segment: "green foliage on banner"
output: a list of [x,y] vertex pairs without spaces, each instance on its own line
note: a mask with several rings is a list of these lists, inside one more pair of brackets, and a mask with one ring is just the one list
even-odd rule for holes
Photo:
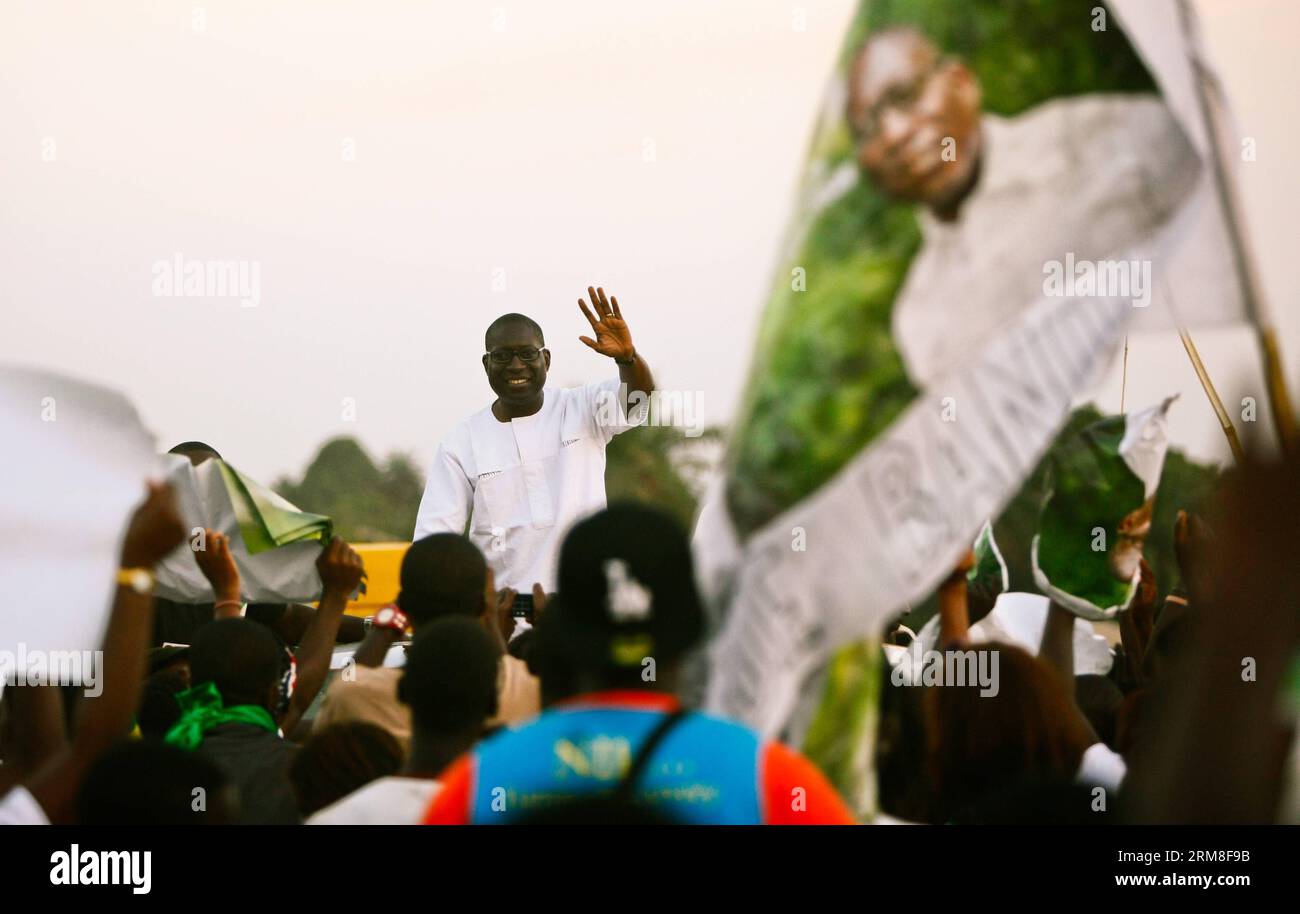
[[770,301],[743,412],[734,438],[728,504],[739,532],[747,534],[827,481],[847,460],[895,419],[916,395],[890,333],[891,307],[921,238],[911,208],[888,205],[864,182],[849,193],[820,213],[798,263],[807,274],[807,291],[794,291],[784,276]]
[[1154,92],[1155,84],[1108,8],[1105,30],[1094,30],[1095,9],[1103,4],[1098,0],[870,0],[861,4],[853,22],[840,66],[847,66],[852,53],[869,33],[896,26],[913,26],[928,36],[942,51],[961,57],[982,84],[985,111],[1010,117],[1048,99],[1097,92]]

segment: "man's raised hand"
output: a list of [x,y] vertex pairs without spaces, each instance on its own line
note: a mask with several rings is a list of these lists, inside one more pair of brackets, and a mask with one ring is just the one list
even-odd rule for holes
[[362,559],[348,543],[336,535],[322,551],[316,562],[317,567],[323,586],[323,595],[334,594],[346,597],[354,592],[365,574]]
[[155,482],[148,482],[148,495],[131,516],[122,546],[121,563],[124,568],[151,568],[184,540],[186,531],[178,512],[173,491],[169,485]]
[[599,317],[594,316],[583,298],[578,300],[579,305],[596,335],[594,340],[586,336],[579,336],[580,341],[599,353],[621,362],[628,362],[636,356],[629,328],[623,318],[616,297],[607,298],[602,288],[588,287],[588,294]]
[[207,580],[212,585],[216,603],[240,601],[241,580],[239,572],[230,549],[229,540],[224,534],[205,528],[203,544],[205,548],[194,550],[196,562]]

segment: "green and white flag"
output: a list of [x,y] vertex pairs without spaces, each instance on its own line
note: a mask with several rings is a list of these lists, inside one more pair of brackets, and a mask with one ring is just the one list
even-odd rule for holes
[[1137,590],[1143,544],[1150,528],[1156,494],[1168,444],[1166,414],[1173,398],[1140,412],[1105,418],[1058,445],[1050,454],[1048,489],[1031,549],[1035,585],[1056,603],[1085,619],[1096,620],[1112,618],[1128,607]]
[[292,543],[308,540],[327,544],[332,534],[332,521],[328,517],[301,511],[281,496],[246,476],[218,458],[215,462],[220,469],[223,482],[233,507],[245,548],[252,555]]
[[222,460],[214,457],[194,467],[186,456],[167,455],[167,480],[174,486],[182,515],[191,531],[190,539],[167,557],[157,569],[157,595],[179,602],[205,602],[213,599],[212,589],[198,568],[193,552],[203,546],[202,527],[230,536],[231,550],[241,574],[242,597],[249,602],[306,602],[318,599],[322,587],[315,564],[322,545],[332,536],[332,521],[327,517],[303,511]]
[[[1038,654],[1050,607],[1048,598],[1040,594],[1007,592],[999,596],[991,612],[968,630],[968,641],[975,645],[994,641],[1019,646],[1034,656]],[[899,684],[914,684],[918,673],[923,670],[927,652],[938,649],[940,619],[936,616],[926,623],[908,646],[885,645],[885,654],[891,666],[891,674]],[[1106,675],[1114,664],[1110,646],[1106,638],[1096,632],[1089,621],[1077,617],[1074,621],[1072,640],[1075,675]]]

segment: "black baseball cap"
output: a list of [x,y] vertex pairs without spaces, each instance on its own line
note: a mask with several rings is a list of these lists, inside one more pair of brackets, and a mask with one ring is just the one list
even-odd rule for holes
[[166,643],[161,646],[151,649],[147,657],[148,674],[152,674],[174,662],[184,659],[188,661],[190,649],[189,645]]
[[532,656],[563,659],[576,668],[603,670],[639,667],[647,656],[662,662],[680,656],[697,643],[704,631],[705,617],[695,580],[693,564],[687,535],[675,519],[662,511],[635,503],[618,503],[576,524],[567,535],[560,550],[557,594],[540,615]]

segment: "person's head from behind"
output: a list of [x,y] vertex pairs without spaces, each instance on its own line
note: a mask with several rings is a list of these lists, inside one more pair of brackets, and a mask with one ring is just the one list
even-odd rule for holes
[[496,318],[485,332],[485,353],[481,359],[491,388],[506,405],[523,406],[531,404],[542,394],[551,360],[551,355],[545,344],[541,326],[523,314],[513,313]]
[[461,741],[458,751],[464,751],[480,736],[487,721],[496,715],[498,698],[497,688],[501,655],[499,647],[482,625],[467,617],[440,618],[418,633],[407,652],[403,674],[398,686],[398,698],[411,709],[414,755],[426,748],[421,743]]
[[289,666],[287,652],[275,636],[266,627],[245,619],[236,618],[217,620],[202,627],[196,635],[190,650],[191,681],[196,687],[211,682],[220,694],[223,706],[252,705],[276,713],[282,712],[285,688],[284,682]]
[[358,721],[342,721],[313,732],[294,757],[289,770],[289,777],[302,817],[308,817],[377,779],[398,773],[404,761],[402,747],[394,736],[375,724]]
[[858,162],[883,192],[896,199],[919,202],[940,210],[952,204],[969,185],[979,153],[980,85],[971,71],[957,59],[944,57],[930,40],[912,28],[890,28],[871,35],[852,61],[848,76],[848,120],[858,140]]
[[233,785],[219,767],[201,755],[172,746],[152,741],[133,741],[122,743],[102,755],[91,767],[79,790],[75,805],[77,820],[82,825],[136,825],[159,826],[202,824],[232,824],[239,820],[238,796]]
[[153,673],[145,680],[136,721],[144,738],[161,740],[181,717],[181,709],[176,699],[177,694],[189,688],[188,670],[170,666]]
[[891,664],[885,658],[880,665],[880,700],[874,753],[879,807],[882,811],[907,821],[923,821],[928,813],[927,747],[924,714],[924,686],[894,685]]
[[984,796],[1025,782],[1073,778],[1091,740],[1063,685],[1043,663],[1017,646],[989,641],[957,654],[966,667],[995,671],[996,694],[989,694],[968,674],[965,685],[948,684],[926,688],[924,699],[933,819],[946,822]]
[[216,449],[200,441],[188,441],[175,445],[168,453],[186,456],[195,467],[211,458],[222,459]]
[[687,535],[675,519],[660,510],[633,503],[615,504],[573,525],[560,550],[557,595],[541,615],[528,666],[541,677],[544,702],[554,701],[569,693],[624,688],[673,691],[681,658],[700,640],[706,626]]
[[493,574],[479,549],[463,535],[448,533],[436,533],[416,541],[405,551],[400,572],[400,590],[397,602],[416,630],[438,619],[452,617],[480,618],[495,602],[495,583]]

